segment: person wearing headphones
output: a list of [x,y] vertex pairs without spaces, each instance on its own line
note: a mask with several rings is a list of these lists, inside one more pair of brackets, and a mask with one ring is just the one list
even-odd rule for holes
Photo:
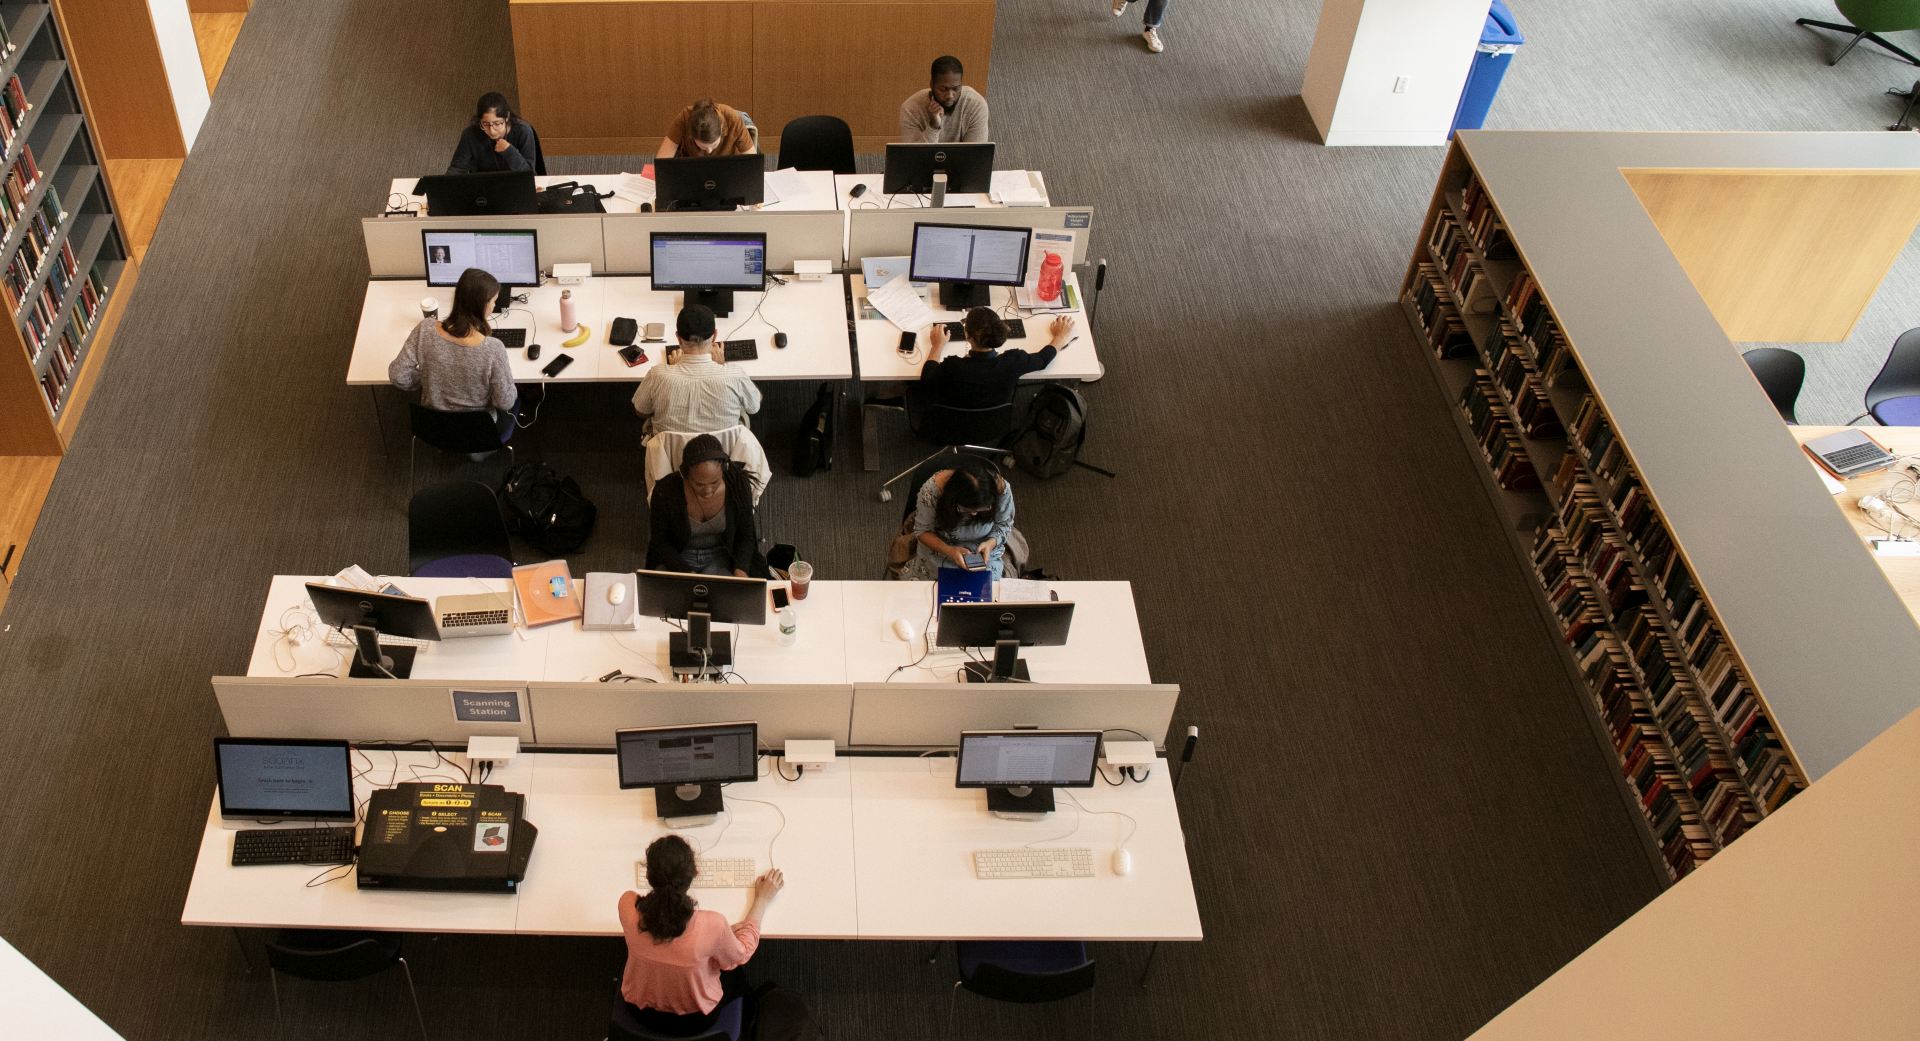
[[647,569],[742,577],[766,577],[767,563],[760,551],[754,514],[754,493],[758,480],[743,464],[732,460],[718,438],[704,433],[687,443],[678,469],[655,482],[649,502],[650,535],[645,558]]
[[929,353],[920,373],[921,388],[936,402],[953,408],[972,409],[992,408],[1012,401],[1020,379],[1028,373],[1045,369],[1073,340],[1074,320],[1069,316],[1057,316],[1049,326],[1050,344],[1036,351],[1016,350],[1000,353],[1010,333],[1007,324],[989,307],[974,307],[966,313],[961,326],[970,350],[963,356],[943,358],[942,353],[949,339],[944,323],[934,323],[929,336]]
[[754,881],[752,900],[741,922],[729,924],[719,912],[698,909],[688,890],[697,874],[694,852],[684,838],[672,834],[652,841],[644,855],[649,893],[623,892],[616,903],[627,952],[620,992],[640,1026],[653,1033],[683,1037],[699,1036],[711,1030],[721,1004],[743,996],[747,988],[739,970],[757,950],[764,913],[784,884],[783,872],[774,867]]
[[532,173],[539,164],[537,137],[531,125],[516,115],[504,95],[498,92],[489,92],[479,98],[472,121],[460,136],[454,156],[447,169],[448,174],[519,171]]

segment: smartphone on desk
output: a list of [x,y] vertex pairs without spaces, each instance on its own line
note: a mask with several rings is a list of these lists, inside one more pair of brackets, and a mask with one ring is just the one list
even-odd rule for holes
[[790,605],[790,600],[787,588],[778,586],[769,588],[772,608],[776,613]]
[[642,364],[647,360],[644,350],[637,346],[627,346],[618,352],[620,357],[629,368]]
[[556,376],[573,362],[572,356],[565,354],[560,354],[541,370],[544,375],[550,378]]

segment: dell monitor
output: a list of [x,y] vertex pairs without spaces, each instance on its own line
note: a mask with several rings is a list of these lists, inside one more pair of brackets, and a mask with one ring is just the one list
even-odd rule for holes
[[909,273],[910,281],[940,283],[940,305],[950,310],[962,311],[989,304],[988,285],[1021,286],[1025,280],[1031,229],[921,223],[914,224]]
[[712,623],[765,624],[768,595],[765,579],[642,570],[637,573],[638,615],[650,617],[686,619],[686,630],[670,635],[670,665],[675,675],[719,679],[732,665],[732,646],[729,634],[712,632]]
[[351,824],[356,817],[349,749],[347,741],[225,737],[214,741],[221,818],[228,820],[274,821],[293,820]]
[[1101,731],[1091,730],[1008,730],[1004,731],[968,731],[961,733],[955,783],[957,788],[986,788],[988,809],[996,815],[1016,819],[1031,819],[1034,815],[1053,812],[1053,788],[1085,788],[1093,785]]
[[751,782],[757,778],[757,722],[622,729],[614,733],[620,788],[653,788],[659,816],[671,826],[688,827],[706,823],[725,809],[720,786],[732,782]]
[[731,314],[735,291],[764,292],[766,284],[766,233],[755,232],[651,232],[651,283],[653,290],[683,290],[686,304],[704,304],[719,318]]
[[1017,652],[1020,646],[1058,646],[1067,643],[1074,606],[1072,601],[1047,601],[1039,602],[949,602],[939,605],[937,645],[947,647],[970,647],[993,648],[995,656],[991,662],[970,662],[962,669],[961,678],[967,682],[992,682],[1031,681],[1028,668]]
[[535,176],[531,171],[450,174],[423,177],[415,184],[413,194],[426,196],[429,216],[485,216],[534,214],[538,209]]
[[438,642],[440,636],[431,602],[397,593],[376,593],[310,581],[305,588],[321,621],[326,625],[353,633],[357,652],[348,674],[352,678],[409,678],[416,648],[398,645],[382,647],[377,640],[380,634]]
[[428,285],[435,287],[453,287],[468,268],[479,268],[492,275],[501,286],[494,310],[503,314],[511,304],[514,288],[538,286],[541,282],[537,234],[534,230],[422,230]]
[[760,204],[764,198],[765,161],[760,154],[722,156],[661,158],[654,160],[657,208],[662,211],[705,211],[730,210],[739,206]]
[[[945,173],[946,179],[939,196],[949,193],[985,193],[990,191],[995,147],[992,142],[975,143],[890,143],[886,145],[882,190],[889,195],[902,192],[933,193],[936,186],[935,175]],[[937,198],[933,205],[939,206],[942,200]]]

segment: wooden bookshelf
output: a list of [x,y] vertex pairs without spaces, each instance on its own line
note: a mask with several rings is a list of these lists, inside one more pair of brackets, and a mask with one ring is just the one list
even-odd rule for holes
[[[1788,228],[1770,253],[1763,233],[1730,227],[1725,206],[1686,206],[1702,193],[1675,180],[1694,172],[1723,179],[1729,167],[1762,184],[1799,183],[1811,196],[1857,201],[1860,184],[1920,186],[1920,146],[1890,149],[1865,135],[1641,135],[1465,132],[1451,147],[1403,284],[1402,302],[1442,388],[1450,398],[1552,631],[1568,646],[1567,661],[1658,864],[1677,880],[1758,824],[1818,776],[1920,702],[1920,688],[1904,675],[1920,654],[1920,632],[1832,506],[1811,506],[1822,490],[1725,336],[1728,324],[1750,329],[1760,311],[1751,298],[1722,290],[1705,302],[1694,285],[1731,286],[1727,253],[1703,250],[1712,230],[1738,237],[1759,276],[1785,288],[1786,256],[1805,247]],[[1855,262],[1829,300],[1770,299],[1763,319],[1831,330],[1877,269]],[[1920,191],[1883,200],[1888,237],[1904,242],[1920,215]],[[1859,613],[1888,661],[1860,661]],[[1652,204],[1637,198],[1629,181],[1658,187]],[[1840,191],[1823,191],[1822,177],[1847,179]],[[1756,204],[1747,213],[1764,228],[1769,214]],[[1873,687],[1868,697],[1850,697],[1859,682]]]

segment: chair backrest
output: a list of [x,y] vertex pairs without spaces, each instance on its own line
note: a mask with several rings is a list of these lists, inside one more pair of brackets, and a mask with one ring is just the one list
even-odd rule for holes
[[1878,33],[1920,28],[1920,0],[1835,0],[1835,6],[1847,20],[1858,30]]
[[828,115],[801,116],[789,121],[782,130],[777,168],[793,168],[803,170],[829,170],[837,174],[854,174],[856,170],[854,142],[849,125],[839,117]]
[[739,1041],[743,1027],[744,1000],[737,997],[728,1000],[718,1008],[713,1025],[707,1032],[697,1035],[664,1034],[648,1030],[635,1019],[632,1008],[616,996],[613,1013],[607,1031],[607,1041]]
[[1795,352],[1781,348],[1763,347],[1744,352],[1743,358],[1782,418],[1789,424],[1797,423],[1795,416],[1795,405],[1804,381],[1806,367],[1804,359]]
[[487,411],[444,412],[413,403],[410,407],[410,420],[412,436],[442,451],[461,453],[478,453],[498,450],[502,444],[496,421]]
[[[753,498],[756,506],[771,477],[771,468],[763,448],[749,426],[744,423],[708,433],[718,439],[731,460],[742,464],[757,480]],[[662,478],[678,469],[688,442],[701,435],[666,431],[658,431],[650,435],[644,446],[645,494],[650,502],[654,485]]]
[[967,990],[995,1000],[1014,1003],[1042,1003],[1062,1000],[1091,990],[1095,983],[1096,963],[1090,959],[1077,966],[1057,972],[1031,972],[1017,971],[992,964],[977,965],[971,976],[963,978],[962,984]]
[[906,401],[909,425],[915,436],[927,442],[948,446],[969,444],[996,446],[1011,433],[1015,420],[1014,400],[987,408],[958,408],[942,403],[920,390],[918,383],[908,383]]
[[510,540],[497,498],[491,488],[474,481],[449,481],[428,486],[415,493],[409,503],[409,572],[418,575],[425,564],[451,557],[482,555],[511,560]]
[[401,942],[397,935],[314,930],[291,930],[282,932],[266,944],[267,961],[275,971],[314,981],[349,981],[369,976],[395,965],[400,956]]
[[530,123],[526,124],[528,133],[533,143],[534,153],[530,158],[535,176],[544,176],[548,173],[544,159],[544,153],[539,144],[538,134]]
[[1865,396],[1865,404],[1869,413],[1875,413],[1879,405],[1890,399],[1920,395],[1920,327],[1903,332],[1896,340],[1883,367],[1868,387]]

